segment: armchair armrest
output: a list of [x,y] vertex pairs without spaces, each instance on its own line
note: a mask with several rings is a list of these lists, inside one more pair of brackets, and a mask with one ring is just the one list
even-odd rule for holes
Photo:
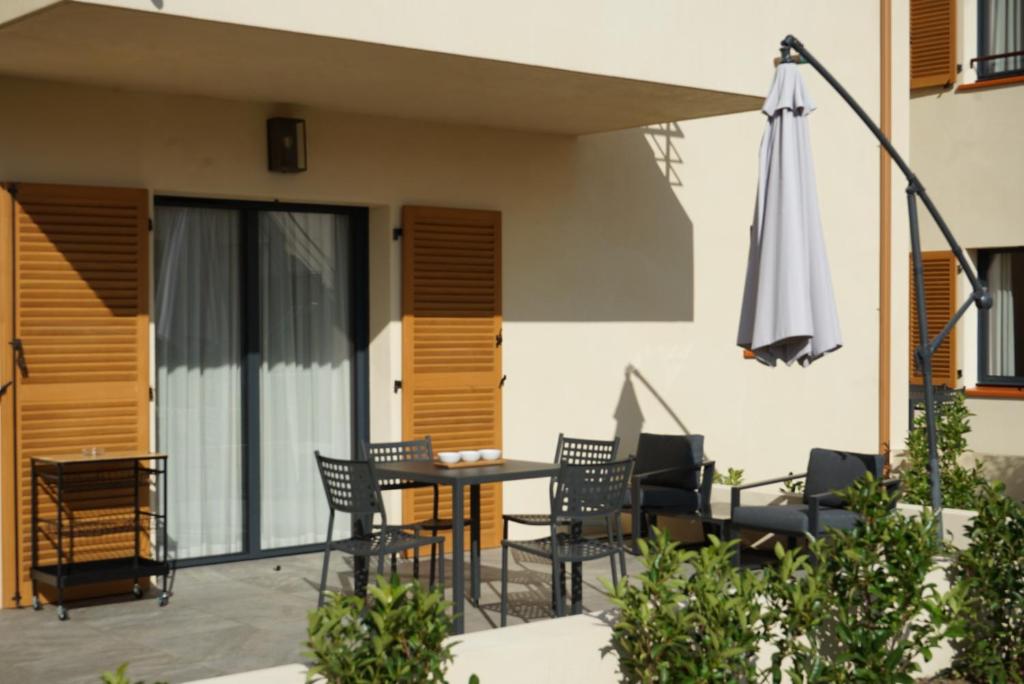
[[651,476],[661,475],[673,473],[688,472],[702,469],[708,466],[714,466],[715,461],[711,460],[705,460],[700,463],[656,470],[639,473],[634,473],[633,478],[634,482],[641,482],[645,479]]
[[740,498],[742,490],[749,489],[766,485],[806,478],[807,472],[798,474],[792,474],[782,477],[774,478],[741,485],[732,486],[731,491],[731,501],[730,512],[740,505]]

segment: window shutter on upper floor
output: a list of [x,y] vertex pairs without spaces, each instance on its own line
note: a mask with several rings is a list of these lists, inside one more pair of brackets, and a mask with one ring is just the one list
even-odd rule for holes
[[951,85],[956,79],[956,0],[911,0],[910,13],[910,34],[911,90],[915,89]]
[[[951,251],[923,252],[923,269],[927,323],[929,339],[934,339],[954,314],[957,307],[956,298],[956,259]],[[955,387],[958,381],[957,368],[956,327],[932,356],[933,384]],[[916,350],[920,343],[916,303],[913,264],[911,260],[910,269],[910,327],[909,332],[910,384],[924,385],[924,379],[915,361]]]

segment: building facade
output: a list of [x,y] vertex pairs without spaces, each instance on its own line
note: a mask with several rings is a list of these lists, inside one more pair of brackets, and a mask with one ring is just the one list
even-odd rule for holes
[[[902,443],[907,421],[907,260],[882,268],[879,223],[891,222],[891,254],[909,252],[900,180],[882,175],[877,143],[828,85],[809,70],[804,75],[818,108],[811,118],[820,203],[845,344],[810,368],[767,368],[744,358],[735,343],[764,116],[759,112],[782,36],[799,36],[874,116],[886,105],[896,146],[909,153],[909,8],[903,3],[742,2],[736,3],[518,2],[502,8],[461,0],[433,3],[106,0],[55,2],[8,2],[0,12],[0,180],[7,182],[2,201],[2,333],[22,350],[3,356],[0,381],[15,383],[1,402],[2,605],[26,597],[27,463],[32,454],[86,448],[149,449],[169,452],[171,554],[182,560],[253,556],[304,547],[321,539],[325,512],[312,459],[313,448],[351,459],[361,439],[394,440],[430,433],[438,445],[497,446],[512,458],[550,460],[558,434],[620,439],[630,454],[641,431],[704,434],[707,456],[752,478],[802,470],[812,446],[867,451]],[[305,172],[268,171],[267,119],[302,119],[306,129]],[[493,536],[500,509],[544,509],[547,487],[525,481],[488,494],[482,511]],[[393,519],[415,514],[415,497],[388,499]],[[90,552],[101,554],[117,540],[101,539]]]

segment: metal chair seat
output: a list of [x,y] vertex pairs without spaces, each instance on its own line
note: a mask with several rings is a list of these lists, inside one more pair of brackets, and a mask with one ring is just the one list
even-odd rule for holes
[[558,533],[557,548],[553,548],[552,539],[548,537],[532,540],[506,540],[502,543],[510,548],[547,559],[552,559],[557,557],[560,562],[581,562],[608,557],[620,553],[622,546],[618,544],[599,539],[583,538],[573,539],[569,533]]
[[547,514],[514,513],[503,515],[503,519],[507,522],[514,522],[519,524],[535,526],[549,526],[551,523],[551,516]]
[[438,542],[438,537],[417,535],[412,528],[388,527],[365,536],[349,538],[330,542],[332,549],[359,556],[373,556],[383,554],[399,553],[419,547],[432,545]]

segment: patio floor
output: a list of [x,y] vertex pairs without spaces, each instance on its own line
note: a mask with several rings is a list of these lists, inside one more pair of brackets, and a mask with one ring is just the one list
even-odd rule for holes
[[[69,621],[59,623],[51,606],[38,613],[29,609],[0,611],[0,683],[25,684],[34,682],[99,683],[99,674],[127,661],[132,680],[180,682],[303,661],[307,613],[315,604],[322,554],[308,554],[182,569],[173,577],[173,595],[167,608],[158,608],[155,600],[111,599],[69,605]],[[510,624],[550,618],[550,575],[544,564],[513,556],[510,571]],[[499,624],[500,550],[490,549],[482,554],[481,606],[467,606],[466,631],[486,630]],[[599,579],[611,575],[607,560],[584,564],[584,610],[602,610],[610,606]],[[334,587],[351,590],[348,558],[336,553],[332,558]],[[639,571],[639,560],[627,554],[628,573]],[[398,568],[404,577],[411,573],[411,562],[403,561]],[[420,571],[424,576],[429,567],[425,561]]]

